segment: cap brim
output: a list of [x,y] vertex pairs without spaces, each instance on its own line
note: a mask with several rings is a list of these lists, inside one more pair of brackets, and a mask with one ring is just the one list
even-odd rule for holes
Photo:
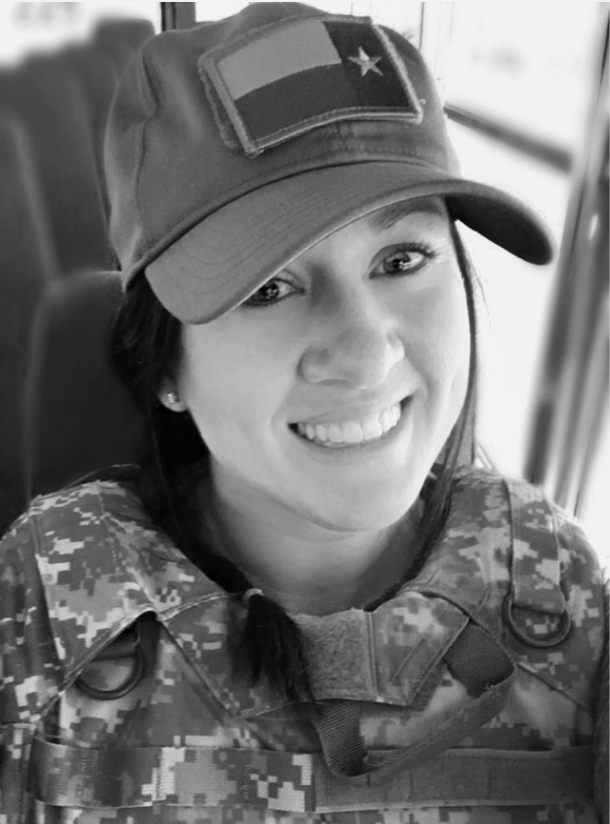
[[147,266],[146,275],[156,295],[169,312],[181,321],[192,324],[205,323],[224,314],[242,302],[262,284],[298,256],[337,229],[384,206],[419,197],[438,196],[445,198],[451,215],[518,257],[535,264],[546,264],[553,256],[552,242],[544,224],[528,206],[505,192],[477,182],[448,177],[446,173],[426,167],[392,162],[369,162],[319,169],[286,178],[255,190],[223,207],[190,229]]

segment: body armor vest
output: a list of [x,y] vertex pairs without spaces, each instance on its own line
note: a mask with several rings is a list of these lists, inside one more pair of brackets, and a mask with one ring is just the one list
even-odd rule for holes
[[[21,605],[2,697],[4,755],[0,815],[1,824],[107,824],[230,822],[340,822],[344,824],[598,822],[591,798],[592,685],[602,646],[602,592],[598,565],[579,528],[532,487],[471,468],[460,473],[444,533],[420,573],[393,598],[370,612],[355,609],[322,617],[297,616],[310,649],[312,684],[319,708],[282,701],[264,686],[252,688],[233,676],[231,637],[244,609],[201,573],[149,522],[129,485],[99,481],[39,499],[7,540],[6,559],[16,547],[26,572]],[[24,561],[24,546],[38,549]]]

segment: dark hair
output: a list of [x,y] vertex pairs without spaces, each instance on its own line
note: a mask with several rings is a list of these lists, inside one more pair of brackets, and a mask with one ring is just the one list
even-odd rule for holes
[[[212,513],[200,513],[201,500],[193,493],[199,485],[209,483],[208,451],[189,414],[169,411],[159,402],[158,393],[164,380],[176,373],[180,355],[181,323],[165,310],[154,295],[145,277],[140,276],[129,290],[116,319],[112,347],[112,361],[146,419],[147,441],[136,483],[143,506],[153,520],[203,573],[237,598],[241,598],[246,614],[234,651],[235,670],[244,673],[253,685],[265,680],[271,688],[290,700],[313,700],[307,665],[305,642],[299,627],[280,605],[263,594],[245,594],[254,586],[238,567],[222,555],[215,544]],[[468,432],[473,431],[477,364],[476,347],[475,274],[458,233],[452,223],[452,234],[466,293],[470,323],[471,353],[467,394],[463,409],[446,443],[441,460],[435,465],[422,491],[424,510],[420,530],[422,538],[418,554],[408,573],[408,580],[416,575],[441,536],[450,506],[452,487],[458,462],[464,460]],[[399,590],[405,581],[400,580],[365,609],[372,610]]]

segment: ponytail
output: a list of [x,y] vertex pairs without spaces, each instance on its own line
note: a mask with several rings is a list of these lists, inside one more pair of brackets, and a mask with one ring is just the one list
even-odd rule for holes
[[253,685],[265,680],[273,691],[291,701],[309,701],[315,704],[311,687],[303,635],[296,623],[280,605],[260,590],[250,588],[242,596],[247,612],[242,632],[235,649],[235,670],[238,675],[243,674]]

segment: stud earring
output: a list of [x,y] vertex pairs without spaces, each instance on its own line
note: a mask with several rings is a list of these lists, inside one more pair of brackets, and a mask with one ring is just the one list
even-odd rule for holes
[[167,391],[165,395],[166,400],[169,405],[176,405],[179,401],[179,397],[177,391]]

